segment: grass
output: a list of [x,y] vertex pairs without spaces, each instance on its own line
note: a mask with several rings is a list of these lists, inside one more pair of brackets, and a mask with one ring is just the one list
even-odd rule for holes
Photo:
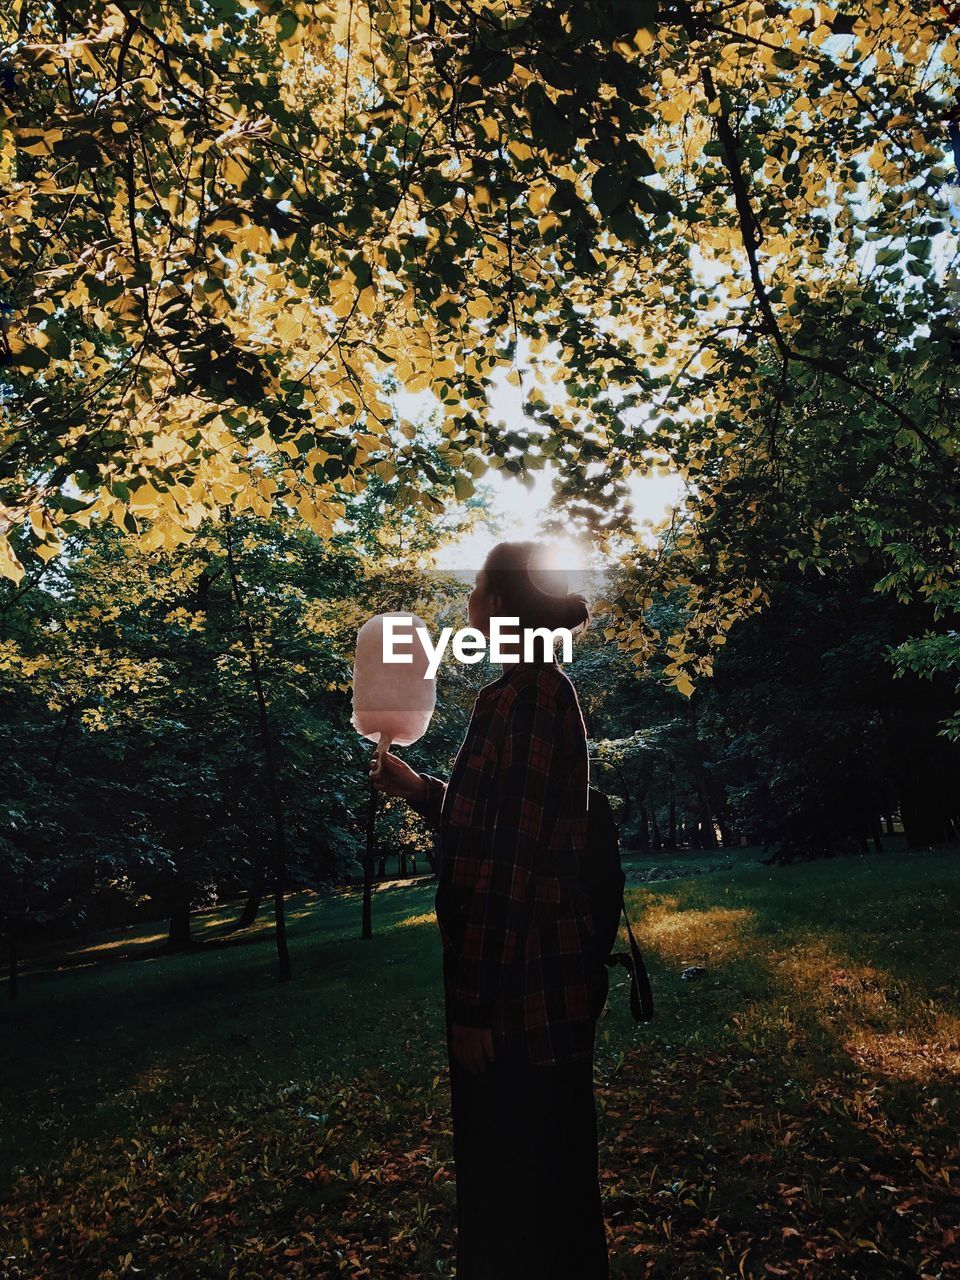
[[[452,1276],[453,1187],[439,989],[439,955],[429,886],[386,888],[375,897],[375,940],[360,943],[358,898],[290,900],[294,983],[278,986],[268,923],[226,938],[229,913],[210,913],[197,932],[205,944],[185,956],[160,956],[156,929],[95,939],[86,948],[38,956],[24,978],[19,1006],[3,1013],[0,1106],[6,1203],[0,1218],[0,1276],[21,1277],[391,1277]],[[615,989],[601,1027],[597,1063],[604,1194],[615,1277],[949,1277],[959,1275],[960,987],[960,855],[944,853],[878,855],[771,869],[739,857],[732,869],[629,890],[658,1001],[654,1024],[631,1025],[624,991]],[[707,970],[695,981],[680,976],[692,964]]]

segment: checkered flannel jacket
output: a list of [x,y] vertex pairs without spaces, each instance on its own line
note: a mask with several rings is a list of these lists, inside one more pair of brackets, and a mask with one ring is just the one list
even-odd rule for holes
[[588,790],[588,760],[584,722],[574,686],[556,664],[518,664],[481,690],[448,782],[428,776],[428,798],[417,808],[441,833],[436,907],[444,954],[444,981],[449,1019],[464,1026],[490,1026],[496,1039],[508,1038],[536,1064],[549,1064],[586,1056],[592,1052],[597,965],[591,948],[593,929],[587,897],[577,875],[585,849]]

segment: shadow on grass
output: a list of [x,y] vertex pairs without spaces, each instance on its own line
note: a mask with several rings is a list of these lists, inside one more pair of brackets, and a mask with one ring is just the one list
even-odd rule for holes
[[[948,884],[915,881],[916,868],[877,867],[880,883],[863,885],[852,866],[840,874],[822,868],[739,878],[724,888],[722,908],[703,884],[688,882],[669,894],[633,894],[644,945],[650,952],[662,1019],[656,1036],[626,1054],[609,1050],[601,1062],[601,1102],[607,1146],[607,1203],[617,1251],[616,1276],[906,1276],[952,1274],[953,1237],[943,1224],[957,1220],[960,1030],[954,1010],[932,999],[940,957],[956,953],[951,901],[956,892],[956,865],[933,860],[929,872],[947,874]],[[879,949],[895,963],[881,967],[867,956],[878,937],[890,944],[923,921],[929,945],[925,965],[918,954],[905,961],[889,945]],[[708,972],[695,984],[679,977],[686,964],[703,964]]]

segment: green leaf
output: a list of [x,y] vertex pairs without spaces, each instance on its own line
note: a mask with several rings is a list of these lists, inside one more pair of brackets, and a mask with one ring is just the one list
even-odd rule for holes
[[514,61],[511,55],[503,52],[490,58],[479,71],[479,77],[483,85],[488,88],[497,86],[507,80],[512,75],[514,68]]
[[285,42],[290,40],[296,31],[299,25],[299,20],[297,16],[293,11],[288,9],[281,14],[278,20],[278,36],[281,42]]
[[350,269],[356,280],[358,289],[362,289],[368,287],[372,281],[372,270],[370,265],[361,254],[356,254],[350,263]]
[[50,356],[47,351],[35,346],[30,346],[13,356],[13,362],[17,368],[28,370],[39,371],[47,367],[50,361]]
[[533,83],[528,89],[526,105],[535,140],[539,145],[557,155],[567,155],[572,151],[576,141],[576,137],[563,116],[540,84]]
[[70,341],[59,325],[55,323],[49,322],[43,327],[43,332],[47,340],[45,350],[51,358],[65,358],[70,355],[71,345]]
[[610,165],[606,165],[597,170],[592,183],[593,200],[601,214],[608,215],[625,201],[627,193],[623,174]]

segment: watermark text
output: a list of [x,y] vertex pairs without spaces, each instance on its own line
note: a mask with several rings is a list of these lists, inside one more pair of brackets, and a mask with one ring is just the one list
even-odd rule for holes
[[480,662],[487,653],[491,662],[505,664],[520,662],[554,661],[556,646],[561,645],[561,662],[572,661],[573,634],[569,628],[520,628],[518,617],[490,617],[489,637],[476,628],[466,627],[455,630],[450,627],[442,628],[435,644],[424,626],[411,630],[409,618],[386,616],[383,625],[383,663],[388,664],[412,664],[413,648],[416,637],[427,658],[426,679],[433,679],[448,648],[456,661],[470,665]]

